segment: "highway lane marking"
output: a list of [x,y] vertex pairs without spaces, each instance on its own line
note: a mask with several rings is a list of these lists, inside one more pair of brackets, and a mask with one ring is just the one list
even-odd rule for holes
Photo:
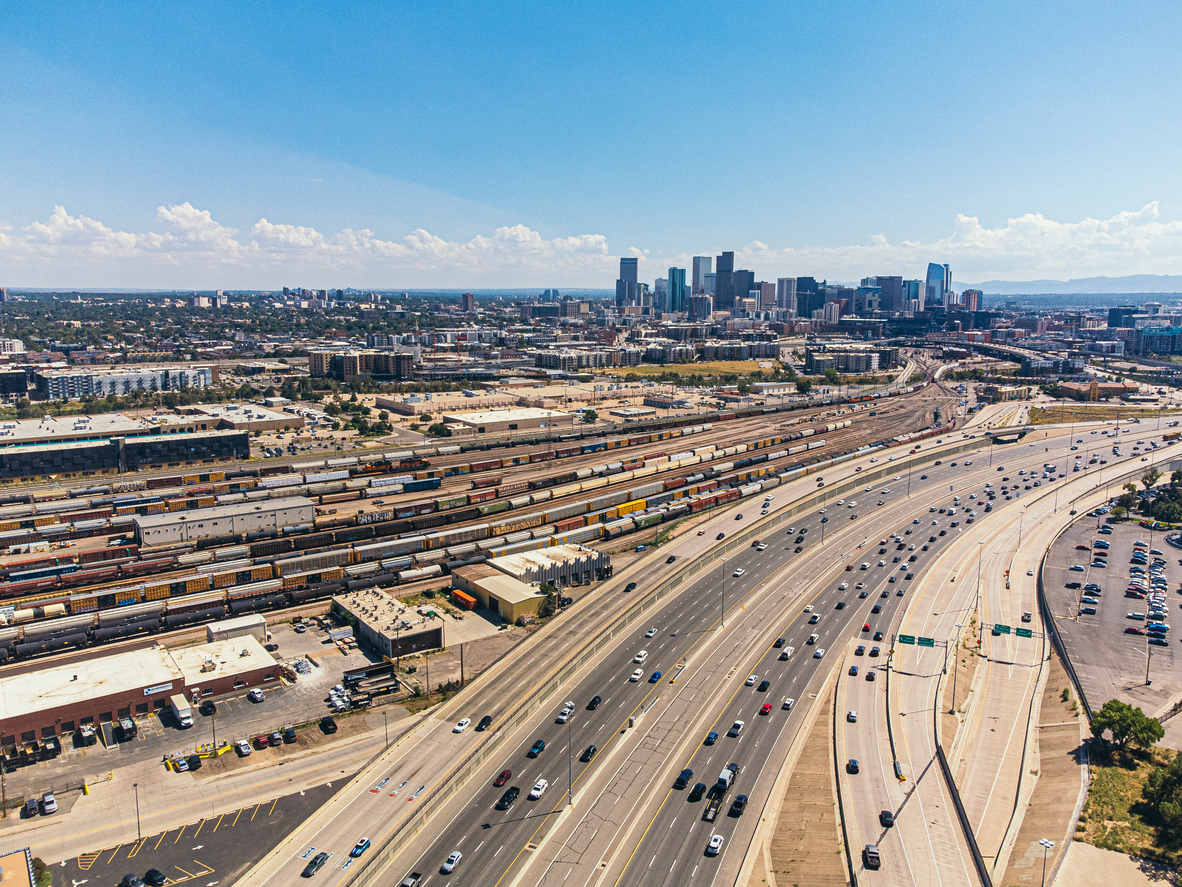
[[388,797],[392,798],[396,796],[401,789],[405,787],[409,782],[405,780],[396,787],[393,791],[389,793]]

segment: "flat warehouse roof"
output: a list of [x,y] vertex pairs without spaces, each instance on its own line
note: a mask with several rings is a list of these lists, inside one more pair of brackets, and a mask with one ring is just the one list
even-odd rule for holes
[[0,722],[39,711],[77,704],[90,700],[180,682],[183,674],[163,647],[154,647],[6,676],[0,683]]
[[474,424],[513,421],[523,421],[570,417],[568,413],[537,408],[521,408],[515,409],[446,413],[447,418]]
[[275,660],[252,634],[225,640],[210,642],[196,646],[176,648],[169,653],[188,686],[195,686],[223,677],[275,666]]

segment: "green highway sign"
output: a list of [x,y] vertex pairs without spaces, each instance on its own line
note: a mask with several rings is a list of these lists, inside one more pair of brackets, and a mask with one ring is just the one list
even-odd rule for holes
[[1026,638],[1032,638],[1032,629],[1017,628],[1015,631],[1016,636]]
[[920,636],[918,639],[918,646],[925,647],[934,647],[934,639]]
[[1011,630],[1011,626],[1002,624],[995,624],[993,627],[993,631],[998,634],[1010,634]]
[[903,644],[914,645],[916,642],[915,636],[907,635],[900,634],[898,637],[898,643]]

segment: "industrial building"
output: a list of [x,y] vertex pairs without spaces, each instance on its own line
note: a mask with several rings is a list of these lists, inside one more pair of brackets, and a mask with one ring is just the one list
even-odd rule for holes
[[169,649],[160,646],[83,659],[74,662],[7,675],[0,683],[0,744],[7,759],[52,737],[61,738],[88,724],[103,732],[106,744],[115,738],[108,733],[119,719],[144,715],[166,708],[170,695],[181,694],[192,699],[264,685],[278,679],[277,663],[252,635],[213,643]]
[[154,546],[196,541],[202,539],[310,524],[314,518],[314,507],[312,501],[303,497],[288,498],[245,502],[207,508],[155,515],[139,516],[134,517],[136,542],[142,546]]
[[452,571],[453,600],[459,606],[471,608],[477,604],[498,614],[504,622],[515,623],[524,616],[536,616],[545,597],[536,586],[525,583],[487,564],[476,564],[457,568]]
[[250,614],[234,618],[220,620],[206,624],[207,641],[211,643],[230,640],[241,637],[251,636],[261,644],[267,644],[268,636],[265,617],[260,614]]
[[577,544],[567,544],[492,558],[487,562],[489,566],[524,583],[537,584],[547,583],[558,586],[589,582],[597,578],[597,574],[609,567],[610,559],[608,554]]
[[574,429],[574,414],[536,408],[516,409],[492,410],[473,412],[460,412],[443,414],[445,423],[457,425],[479,434],[498,434],[522,430],[547,429],[551,430]]
[[303,417],[296,414],[271,410],[255,405],[215,404],[211,405],[197,405],[178,407],[177,412],[185,415],[185,420],[167,420],[169,428],[180,426],[189,431],[233,429],[251,431],[271,431],[301,428],[305,423]]
[[332,612],[353,626],[354,634],[358,641],[387,659],[413,655],[426,651],[441,649],[445,646],[443,623],[434,617],[423,617],[411,612],[396,598],[379,589],[365,589],[333,597]]
[[457,410],[491,410],[500,408],[511,407],[518,402],[518,397],[514,395],[470,391],[462,394],[447,394],[409,395],[404,398],[397,398],[378,396],[376,400],[376,409],[385,410],[398,415],[417,416],[425,414],[439,415]]
[[161,466],[179,466],[223,460],[249,459],[250,448],[249,431],[220,431],[191,434],[161,434],[156,431],[131,437],[95,437],[89,431],[84,438],[80,429],[76,429],[77,437],[49,443],[5,445],[9,438],[0,437],[0,480],[132,471],[142,467]]

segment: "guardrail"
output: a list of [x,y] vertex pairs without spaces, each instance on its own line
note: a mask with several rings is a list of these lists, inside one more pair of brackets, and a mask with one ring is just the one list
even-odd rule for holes
[[831,728],[833,737],[832,750],[838,807],[838,811],[849,876],[852,887],[858,887],[858,882],[855,859],[849,842],[848,829],[846,828],[844,804],[841,786],[840,765],[837,755],[838,705],[841,678],[839,674],[834,687],[834,697],[832,701],[832,721]]
[[[937,760],[956,809],[957,816],[967,840],[976,870],[981,881],[986,887],[992,887],[993,883],[982,856],[962,801],[941,746],[938,741],[935,745]],[[939,719],[940,713],[938,708],[935,712],[935,717]]]
[[[684,584],[686,580],[710,567],[734,550],[749,545],[750,541],[816,508],[831,496],[850,491],[862,484],[894,474],[901,467],[894,463],[850,477],[834,486],[815,491],[796,504],[760,520],[740,533],[688,563],[673,576],[637,599],[609,624],[587,641],[562,665],[553,670],[516,709],[503,719],[487,740],[461,760],[435,789],[429,793],[411,816],[393,830],[380,846],[373,848],[370,865],[354,873],[344,882],[347,887],[369,887],[385,877],[384,868],[426,825],[431,816],[465,784],[467,780],[500,748],[501,743],[573,675],[619,635],[641,619],[646,612]],[[973,438],[936,451],[930,451],[910,460],[922,463],[976,449],[988,444],[988,440]],[[849,453],[839,459],[843,461],[867,454]]]

